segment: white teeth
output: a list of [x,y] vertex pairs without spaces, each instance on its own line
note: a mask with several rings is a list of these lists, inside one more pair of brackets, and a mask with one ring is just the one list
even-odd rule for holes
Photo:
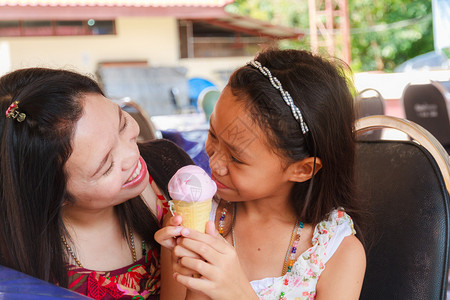
[[140,174],[142,166],[140,161],[138,161],[138,165],[136,169],[132,175],[127,181],[128,182],[132,181],[133,180]]

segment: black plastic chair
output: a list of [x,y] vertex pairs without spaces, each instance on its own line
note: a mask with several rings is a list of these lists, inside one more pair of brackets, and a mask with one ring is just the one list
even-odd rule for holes
[[135,119],[138,124],[140,128],[140,132],[138,138],[138,142],[143,142],[152,140],[162,138],[162,135],[160,131],[156,129],[152,122],[150,117],[144,109],[134,101],[127,97],[123,98],[111,100],[118,104],[122,109],[128,113]]
[[[379,91],[370,87],[359,92],[355,97],[355,114],[357,119],[373,115],[385,115],[385,101],[383,97]],[[374,131],[365,132],[363,139],[366,140],[375,140],[380,139],[382,134],[382,130],[378,130]]]
[[406,118],[420,125],[426,129],[437,138],[437,139],[444,147],[449,154],[450,152],[450,114],[449,110],[450,104],[450,100],[448,94],[450,91],[449,82],[443,82],[433,81],[428,84],[421,84],[407,85],[403,91],[402,100]]
[[360,298],[361,300],[400,299],[446,299],[449,262],[450,222],[449,211],[450,167],[449,156],[435,138],[423,128],[410,121],[388,116],[371,116],[357,120],[356,127],[357,136],[365,131],[383,128],[398,129],[410,136],[411,141],[367,140],[357,142],[357,152],[356,167],[359,195],[366,207],[369,214],[367,220],[369,225],[366,235],[372,245],[367,252],[367,267]]
[[355,97],[355,105],[357,118],[360,118],[372,115],[385,115],[385,101],[381,94],[378,90],[372,88],[368,88],[359,92]]

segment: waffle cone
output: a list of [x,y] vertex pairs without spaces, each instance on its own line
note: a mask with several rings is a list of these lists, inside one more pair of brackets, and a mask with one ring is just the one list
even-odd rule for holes
[[176,214],[181,215],[183,220],[182,223],[183,226],[204,233],[206,224],[209,219],[211,208],[211,204],[212,200],[210,199],[205,201],[199,202],[189,202],[177,200],[172,200],[173,202]]

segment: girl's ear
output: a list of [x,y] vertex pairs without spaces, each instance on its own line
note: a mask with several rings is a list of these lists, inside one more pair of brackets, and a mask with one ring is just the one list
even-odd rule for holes
[[[322,163],[320,158],[309,157],[299,161],[298,161],[290,165],[289,168],[291,173],[289,179],[290,181],[297,182],[304,182],[308,180],[312,177],[314,171],[314,176],[322,167]],[[314,167],[315,164],[315,169]]]

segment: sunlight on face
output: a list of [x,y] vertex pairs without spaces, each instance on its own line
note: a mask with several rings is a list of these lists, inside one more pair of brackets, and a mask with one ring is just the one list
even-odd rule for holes
[[72,144],[73,151],[65,166],[68,177],[67,189],[74,199],[73,207],[88,210],[97,210],[111,207],[139,195],[144,189],[148,183],[148,175],[146,165],[140,155],[136,141],[139,133],[139,127],[132,117],[120,109],[118,105],[98,94],[89,94],[84,97],[84,111],[82,116],[75,126],[75,132]]
[[237,98],[232,93],[229,87],[226,87],[220,96],[210,120],[210,130],[206,145],[206,150],[210,158],[210,163],[213,179],[217,182],[219,196],[228,201],[245,201],[266,198],[282,198],[288,195],[293,183],[288,180],[288,175],[283,168],[282,159],[266,145],[264,133],[260,127],[252,121],[249,112],[245,109],[243,101],[239,102]]

